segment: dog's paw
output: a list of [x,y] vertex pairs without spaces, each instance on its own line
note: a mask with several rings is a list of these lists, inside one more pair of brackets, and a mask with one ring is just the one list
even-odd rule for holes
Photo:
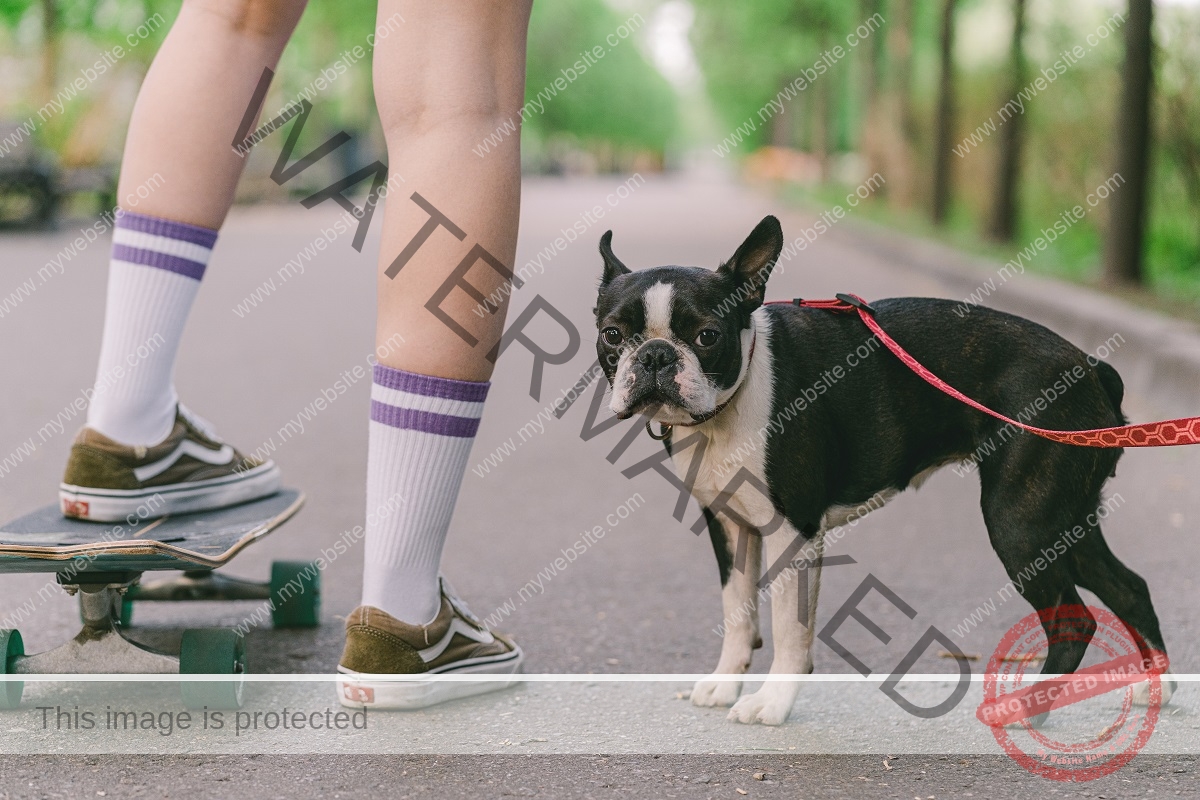
[[741,693],[742,685],[741,680],[700,680],[693,686],[690,699],[693,705],[704,707],[727,707],[733,705]]
[[[1133,685],[1133,694],[1132,701],[1135,706],[1148,707],[1151,701],[1150,681],[1144,681]],[[1170,701],[1177,687],[1177,683],[1171,676],[1171,672],[1167,672],[1162,675],[1160,680],[1161,692],[1161,706],[1166,706]]]
[[782,725],[788,718],[799,689],[797,682],[766,682],[758,691],[743,697],[732,707],[728,715],[728,719],[746,724]]
[[1003,727],[1008,730],[1023,730],[1027,728],[1035,730],[1040,730],[1044,725],[1049,716],[1049,712],[1043,712],[1032,716],[1006,724]]

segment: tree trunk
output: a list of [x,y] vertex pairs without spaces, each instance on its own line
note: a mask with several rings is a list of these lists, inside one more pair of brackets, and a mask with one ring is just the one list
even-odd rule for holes
[[1122,91],[1115,128],[1116,158],[1114,169],[1126,181],[1110,198],[1110,214],[1104,254],[1104,280],[1111,284],[1141,284],[1144,279],[1142,257],[1147,211],[1147,196],[1151,134],[1150,110],[1153,87],[1153,66],[1152,0],[1129,0],[1128,17],[1125,24],[1126,51]]
[[913,139],[916,127],[911,94],[912,72],[912,32],[914,21],[913,0],[896,0],[891,13],[893,17],[888,26],[887,47],[888,68],[885,124],[886,130],[887,170],[882,172],[887,175],[887,188],[889,203],[896,208],[909,208],[915,201]]
[[[1015,239],[1020,216],[1019,191],[1021,160],[1025,126],[1024,114],[1018,113],[1005,121],[1000,133],[1000,147],[995,200],[989,233],[992,239],[1003,242],[1010,242]],[[1008,98],[1015,97],[1028,81],[1027,65],[1023,46],[1027,0],[1014,0],[1014,26],[1011,47],[1011,89]]]
[[[863,111],[861,119],[862,131],[859,145],[865,158],[868,176],[886,170],[884,147],[883,119],[884,114],[880,75],[883,52],[884,37],[877,32],[862,48],[861,62],[863,69]],[[862,19],[869,20],[882,9],[882,0],[861,0],[860,9]]]
[[933,177],[932,218],[936,224],[942,224],[946,219],[950,205],[952,184],[951,139],[953,134],[955,110],[953,49],[954,45],[954,22],[955,0],[944,0],[940,39],[940,55],[941,67],[938,105],[935,126]]
[[[1188,75],[1182,90],[1165,103],[1166,116],[1161,146],[1167,152],[1173,155],[1177,163],[1192,207],[1200,210],[1200,125],[1194,130],[1189,117],[1188,100],[1196,96],[1197,91],[1194,85],[1194,76]],[[1200,249],[1200,213],[1195,220],[1197,227],[1197,244]]]
[[[820,166],[822,183],[828,181],[830,176],[830,155],[833,143],[831,138],[833,117],[832,104],[832,78],[826,77],[816,85],[815,107],[813,121],[813,150]],[[818,41],[820,52],[825,53],[829,46],[829,34],[827,29],[822,28]]]
[[43,36],[42,59],[39,90],[41,97],[40,106],[53,100],[58,90],[59,36],[60,23],[56,0],[41,0]]
[[[788,115],[786,106],[771,118],[770,143],[775,147],[789,147],[793,145],[793,124],[792,120],[795,115]],[[791,76],[781,76],[776,83],[780,92],[792,80]]]

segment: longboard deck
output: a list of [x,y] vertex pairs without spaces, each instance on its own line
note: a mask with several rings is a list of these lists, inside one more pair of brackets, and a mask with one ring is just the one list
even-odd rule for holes
[[85,573],[215,568],[224,565],[247,546],[282,525],[300,509],[306,498],[299,490],[284,489],[269,497],[227,508],[138,521],[136,525],[121,523],[100,523],[64,518],[58,504],[49,505],[0,526],[0,573],[53,572]]

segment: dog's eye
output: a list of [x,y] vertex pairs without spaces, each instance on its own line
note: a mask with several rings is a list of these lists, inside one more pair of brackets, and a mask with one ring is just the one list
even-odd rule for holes
[[621,344],[623,340],[623,337],[619,329],[615,327],[608,327],[602,331],[602,336],[605,343],[611,346],[617,346]]
[[716,343],[720,335],[719,332],[713,329],[703,329],[698,335],[696,339],[696,344],[702,347],[709,347]]

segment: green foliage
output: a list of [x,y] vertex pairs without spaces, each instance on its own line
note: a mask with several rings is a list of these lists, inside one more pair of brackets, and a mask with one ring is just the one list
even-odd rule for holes
[[1200,299],[1200,14],[1194,11],[1189,14],[1176,12],[1163,20],[1156,112],[1160,150],[1152,200],[1149,241],[1149,260],[1151,279],[1174,291],[1184,291],[1192,299]]
[[[772,140],[812,150],[823,113],[831,152],[859,150],[863,138],[866,48],[881,48],[897,20],[902,0],[692,0],[697,12],[692,41],[712,105],[726,131],[753,122],[734,154],[743,155]],[[563,138],[594,151],[664,151],[681,136],[676,92],[643,55],[655,0],[636,3],[641,13],[615,11],[606,0],[537,0],[532,11],[527,68],[525,147],[535,154]],[[1158,4],[1154,154],[1146,250],[1149,281],[1160,290],[1200,298],[1200,12],[1194,6]],[[1122,37],[1116,33],[1027,105],[1018,249],[1111,174],[1111,141],[1122,59]],[[75,78],[81,65],[119,45],[127,51],[119,66],[42,125],[37,134],[42,144],[60,152],[96,110],[124,120],[129,110],[113,107],[118,80],[145,70],[178,12],[179,0],[53,0],[57,20],[52,38],[59,43],[58,86]],[[360,145],[379,144],[366,39],[376,26],[376,0],[343,0],[338,3],[311,3],[282,59],[268,105],[293,99],[347,52],[360,45],[365,53],[314,99],[317,110],[300,146],[315,145],[340,127],[354,132]],[[938,64],[939,15],[943,0],[903,0],[911,4],[913,149],[917,207],[900,213],[877,202],[861,206],[868,215],[911,230],[921,230],[919,208],[927,194]],[[1000,136],[992,134],[965,158],[954,158],[955,200],[950,222],[939,234],[967,247],[1003,257],[1014,249],[982,243],[980,234],[991,211]],[[1029,65],[1031,78],[1091,31],[1096,21],[1089,6],[1030,0]],[[987,121],[1010,98],[1007,58],[981,63],[965,58],[959,68],[956,142]],[[1082,281],[1096,278],[1107,208],[1102,204],[1040,255],[1033,267]],[[26,76],[38,73],[45,45],[43,0],[0,0],[0,45],[24,63]],[[832,46],[847,46],[846,36],[878,7],[887,23],[789,102],[783,113],[761,118],[758,111]],[[45,103],[34,86],[1,109],[5,116],[26,116]],[[978,10],[1003,13],[1012,0],[958,0],[960,23]],[[134,48],[127,45],[129,32],[158,13],[163,21]],[[886,89],[893,77],[885,55],[880,80]],[[809,191],[810,201],[822,202],[824,188]]]
[[[1112,139],[1123,56],[1122,36],[1112,35],[1025,105],[1026,144],[1022,176],[1023,215],[1017,239],[1018,247],[1032,241],[1066,209],[1083,204],[1085,197],[1112,174]],[[1189,161],[1200,167],[1200,87],[1195,76],[1200,72],[1200,18],[1194,10],[1162,10],[1156,30],[1160,48],[1150,191],[1150,212],[1146,235],[1146,266],[1149,285],[1169,294],[1200,299],[1200,177],[1193,188],[1188,183],[1186,166]],[[1076,280],[1095,281],[1100,277],[1102,237],[1110,206],[1104,201],[1034,261],[1031,268]],[[963,74],[959,89],[959,123],[956,136],[965,136],[995,113],[1008,98],[1006,63],[982,68]],[[966,159],[955,159],[958,198],[978,232],[991,211],[998,136],[994,136]],[[1085,36],[1095,28],[1096,20],[1089,18],[1086,23],[1059,17],[1034,34],[1045,42],[1045,56],[1031,55],[1029,80],[1035,79],[1063,51],[1086,43]]]
[[[525,128],[533,145],[566,134],[588,146],[606,142],[622,149],[664,151],[677,132],[676,93],[640,52],[648,22],[641,14],[616,14],[601,0],[555,0],[536,3],[532,14],[528,62],[528,98],[535,98],[540,90],[556,95],[544,104],[545,112],[528,115]],[[320,109],[303,138],[325,137],[341,127],[359,134],[378,133],[371,78],[371,51],[365,40],[376,28],[377,0],[342,0],[337,3],[310,3],[279,65],[267,106],[291,101],[340,60],[346,65],[313,102]],[[50,38],[59,41],[59,84],[70,81],[86,60],[120,46],[127,52],[114,72],[145,71],[179,10],[178,0],[52,0],[58,19],[51,36],[42,30],[43,0],[0,0],[0,41],[15,41],[17,29],[24,31],[18,55],[37,70]],[[61,153],[76,120],[112,99],[103,89],[111,79],[107,76],[92,89],[71,100],[68,108],[38,129],[41,145]],[[603,52],[571,85],[555,92],[554,82],[577,65],[583,51],[599,46]],[[30,89],[0,112],[24,117],[46,102]],[[163,21],[135,47],[129,47],[125,38],[143,22],[158,13]],[[363,48],[362,57],[344,55],[356,47]],[[127,117],[127,110],[112,110],[113,117]]]
[[[1119,27],[1025,105],[1023,161],[1020,188],[1022,213],[1015,246],[987,243],[981,235],[992,212],[1001,135],[986,135],[965,158],[953,157],[954,203],[950,219],[938,230],[924,222],[922,206],[928,202],[938,64],[940,0],[913,0],[911,95],[916,130],[910,132],[915,174],[919,176],[915,208],[899,209],[875,203],[861,205],[859,213],[902,229],[936,236],[960,246],[1006,260],[1055,222],[1063,211],[1079,204],[1113,173],[1112,140],[1123,58],[1123,36]],[[751,119],[758,127],[734,152],[744,156],[781,133],[790,146],[812,150],[812,141],[805,128],[813,123],[793,119],[782,132],[773,126],[784,115],[760,123],[757,111],[822,50],[822,36],[841,43],[847,30],[861,21],[870,0],[831,6],[823,0],[768,0],[734,5],[715,0],[694,0],[700,12],[693,38],[713,103],[729,131]],[[1157,68],[1150,198],[1145,252],[1148,281],[1158,292],[1200,300],[1200,9],[1164,4],[1156,8]],[[957,102],[954,145],[986,124],[1012,98],[1005,29],[996,30],[1001,45],[990,60],[964,57],[964,42],[980,41],[980,25],[1011,8],[1011,0],[960,0]],[[1040,76],[1064,51],[1086,43],[1085,37],[1123,4],[1105,10],[1032,0],[1027,48],[1030,81]],[[1030,268],[1083,282],[1098,280],[1109,202],[1102,202],[1036,258]],[[831,86],[836,93],[834,150],[858,148],[863,117],[854,107],[860,102],[863,74],[858,63],[849,59],[789,103],[786,115],[810,119],[819,112],[811,97]],[[788,194],[818,207],[844,196],[844,187],[793,189]],[[885,0],[883,12],[889,25],[897,21],[898,0]],[[973,38],[962,38],[964,25],[976,11]]]
[[[375,31],[377,3],[373,0],[340,0],[336,4],[313,2],[309,4],[282,57],[272,91],[274,96],[291,101],[302,90],[319,78],[324,70],[333,69],[332,76],[341,70],[333,66],[340,60],[348,65],[343,74],[337,76],[313,103],[319,108],[319,124],[313,126],[312,141],[319,142],[341,127],[358,133],[369,129],[377,123],[372,91],[371,72],[371,49],[367,44],[367,37]],[[353,51],[358,46],[364,54],[360,59]]]
[[[525,124],[526,137],[536,142],[566,133],[586,143],[608,142],[618,146],[663,151],[676,133],[677,121],[676,97],[671,87],[639,50],[639,41],[647,32],[648,21],[640,14],[618,15],[601,0],[552,0],[533,3],[528,46],[526,96],[528,113]],[[545,113],[539,113],[536,103],[529,105],[540,94]],[[561,88],[571,75],[570,69],[579,73],[574,81]],[[593,63],[589,66],[582,55],[586,52]],[[598,47],[600,55],[591,52]]]
[[[804,68],[812,66],[826,47],[844,43],[845,34],[855,26],[855,4],[830,0],[758,0],[754,2],[732,3],[721,0],[696,0],[698,15],[693,35],[693,45],[705,77],[707,89],[722,121],[732,129],[752,119],[755,127],[740,147],[743,153],[769,141],[771,130],[758,118],[758,112],[785,84],[794,80]],[[788,126],[800,114],[789,109],[776,123]],[[807,91],[791,102],[793,107],[808,101]]]
[[31,6],[30,0],[0,0],[0,19],[6,26],[15,27]]
[[[178,12],[178,3],[165,0],[53,0],[54,23],[51,31],[41,30],[42,41],[50,34],[57,38],[65,49],[80,47],[87,51],[107,51],[118,45],[125,51],[126,57],[141,63],[149,63]],[[35,21],[40,30],[43,26],[45,5],[38,0],[0,0],[0,21],[12,29],[27,20]],[[127,37],[156,15],[145,30],[148,35],[139,38],[136,47],[130,47]]]

